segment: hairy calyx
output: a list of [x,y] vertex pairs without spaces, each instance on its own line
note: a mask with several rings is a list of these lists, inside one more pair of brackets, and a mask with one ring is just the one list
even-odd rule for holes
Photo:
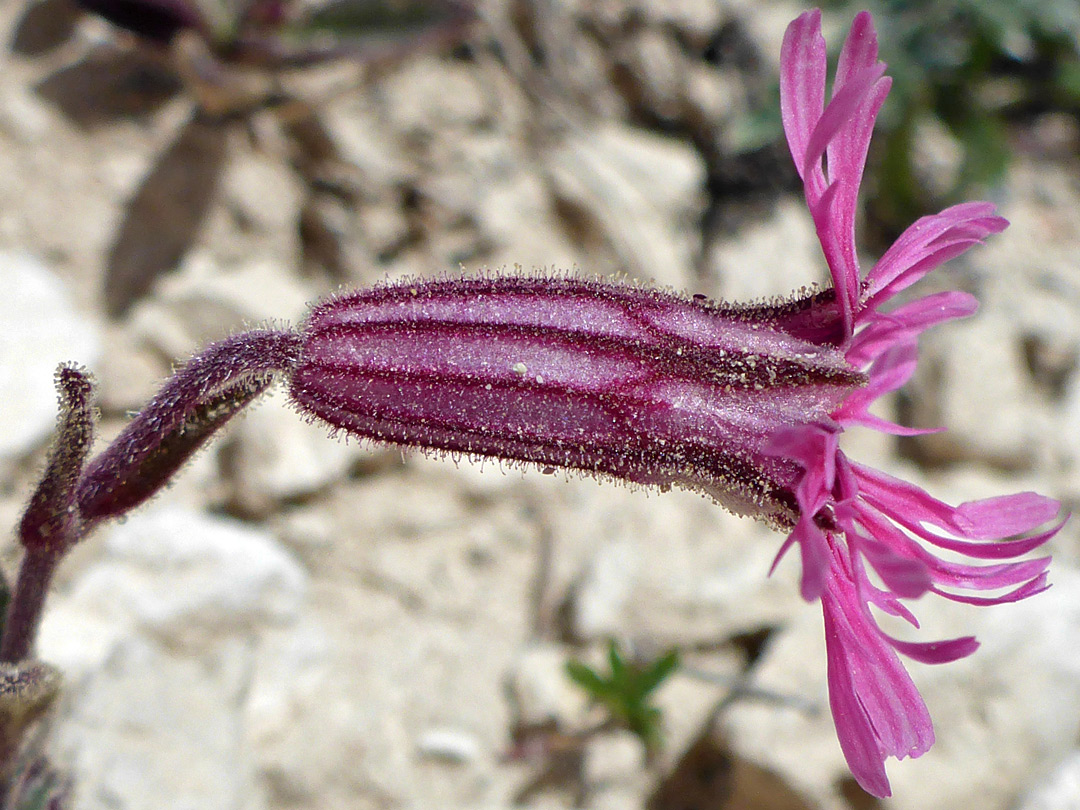
[[304,412],[368,439],[583,471],[648,485],[677,485],[708,493],[729,508],[790,527],[798,519],[791,491],[795,468],[760,452],[764,441],[778,429],[824,419],[864,378],[836,348],[811,343],[781,328],[782,314],[799,309],[792,306],[729,306],[633,286],[581,279],[521,276],[403,282],[341,296],[316,307],[302,329],[302,355],[290,378],[291,396]]

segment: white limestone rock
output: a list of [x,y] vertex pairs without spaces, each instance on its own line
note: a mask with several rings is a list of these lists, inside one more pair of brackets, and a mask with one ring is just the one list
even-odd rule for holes
[[82,637],[116,639],[145,633],[175,644],[211,636],[250,633],[263,625],[294,620],[304,600],[307,576],[299,564],[268,535],[232,520],[210,516],[175,506],[156,506],[115,525],[105,541],[105,554],[77,579],[70,593],[61,596],[46,612],[40,642],[41,655],[67,669],[82,669],[108,657],[108,649],[79,660]]
[[198,658],[177,654],[145,637],[129,636],[120,641],[101,667],[66,694],[59,721],[54,726],[53,746],[57,762],[67,768],[75,782],[79,810],[139,810],[150,807],[166,810],[191,810],[210,807],[226,810],[262,810],[266,806],[256,786],[253,769],[242,744],[242,727],[236,707],[243,695],[251,657],[249,645],[237,639],[219,648],[216,655]]
[[0,287],[4,294],[3,314],[0,318],[0,458],[18,457],[48,438],[55,426],[57,415],[57,396],[54,386],[54,374],[60,363],[71,362],[92,368],[99,360],[100,338],[94,321],[76,309],[64,284],[41,260],[27,253],[1,252],[0,257]]
[[239,497],[247,510],[256,513],[269,512],[275,502],[316,492],[346,474],[352,464],[381,452],[368,443],[330,436],[330,426],[305,420],[292,407],[283,386],[268,393],[240,422],[228,442],[229,465],[235,474]]
[[556,194],[591,220],[577,226],[600,231],[589,238],[606,240],[618,261],[618,269],[660,285],[684,289],[690,285],[693,259],[700,246],[695,226],[704,204],[705,166],[700,156],[688,144],[616,124],[604,124],[587,132],[575,131],[546,158]]
[[[55,726],[54,745],[58,762],[72,771],[82,808],[125,810],[148,807],[178,810],[213,807],[229,810],[261,810],[265,805],[257,778],[259,749],[248,734],[253,718],[268,717],[267,705],[288,705],[293,698],[265,686],[270,681],[302,692],[309,679],[273,680],[272,674],[283,670],[277,659],[296,661],[297,639],[272,646],[269,661],[261,640],[269,631],[287,635],[296,625],[306,593],[307,575],[267,534],[227,519],[211,517],[176,506],[156,506],[115,525],[105,540],[103,553],[77,576],[72,587],[50,600],[39,638],[39,656],[61,667],[67,687]],[[303,639],[319,638],[307,627]],[[284,667],[295,674],[303,667]]]
[[584,691],[573,685],[566,673],[567,652],[559,646],[548,643],[534,643],[522,649],[513,662],[508,679],[509,691],[520,721],[525,725],[539,726],[554,720],[560,728],[571,728],[580,723],[587,706],[588,698]]
[[1080,810],[1080,751],[1075,751],[1065,759],[1031,791],[1019,806],[1020,810]]

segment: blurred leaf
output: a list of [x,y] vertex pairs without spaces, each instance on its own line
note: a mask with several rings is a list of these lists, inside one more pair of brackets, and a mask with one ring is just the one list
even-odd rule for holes
[[608,661],[611,672],[611,683],[620,684],[625,681],[626,672],[626,668],[620,654],[617,643],[613,640],[610,640],[608,650]]
[[127,206],[125,215],[107,259],[104,292],[106,310],[113,318],[123,315],[133,303],[148,293],[159,277],[175,268],[196,238],[216,196],[225,161],[227,128],[223,123],[205,120],[196,115],[186,125],[179,136],[160,158]]
[[738,153],[752,152],[776,141],[783,133],[782,122],[779,109],[778,85],[769,103],[759,109],[752,111],[746,116],[733,122],[727,136],[731,149]]
[[1062,63],[1055,77],[1055,83],[1060,92],[1062,92],[1068,101],[1075,105],[1080,105],[1080,58]]
[[655,752],[661,744],[661,711],[649,702],[650,696],[677,668],[679,659],[674,649],[655,661],[640,662],[625,658],[614,640],[609,643],[607,659],[609,673],[605,675],[578,661],[567,662],[566,671],[572,681],[582,687],[593,701],[603,706],[608,715],[608,720],[628,729],[640,738],[649,752]]
[[607,693],[609,684],[593,670],[581,662],[572,660],[566,663],[566,671],[571,680],[580,686],[595,699],[599,699]]
[[56,49],[70,39],[74,32],[80,13],[73,0],[41,0],[29,4],[15,25],[11,46],[12,52],[25,56],[39,56]]
[[399,61],[419,51],[451,45],[461,40],[475,16],[471,3],[460,0],[333,0],[329,5],[282,28],[278,38],[244,43],[248,53],[259,53],[262,60],[281,68],[295,68],[338,60],[349,60],[367,64]]
[[672,650],[653,663],[651,667],[644,671],[640,684],[640,690],[643,696],[648,694],[656,689],[677,669],[679,662],[679,655],[677,650]]
[[954,126],[954,132],[964,145],[964,159],[962,164],[958,186],[965,189],[984,188],[991,187],[1003,180],[1011,155],[1010,147],[1005,129],[1001,123],[991,117],[972,117]]
[[145,51],[120,50],[104,47],[96,50],[75,64],[60,69],[39,83],[35,89],[39,95],[55,105],[74,123],[85,130],[111,123],[119,119],[149,117],[183,89],[180,80],[161,58]]

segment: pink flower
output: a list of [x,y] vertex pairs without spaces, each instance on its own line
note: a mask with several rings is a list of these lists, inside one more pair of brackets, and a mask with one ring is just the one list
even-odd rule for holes
[[988,203],[967,203],[921,219],[907,229],[864,278],[856,254],[854,230],[856,200],[874,121],[891,85],[877,56],[877,39],[869,13],[856,16],[839,59],[830,102],[825,104],[826,54],[818,10],[804,13],[789,26],[782,49],[781,101],[785,133],[835,286],[831,316],[787,325],[794,334],[835,341],[852,367],[865,371],[869,384],[849,395],[826,419],[777,431],[765,449],[779,459],[796,461],[803,473],[794,487],[801,517],[776,559],[796,543],[802,555],[802,595],[808,600],[821,598],[825,623],[830,703],[842,750],[858,783],[875,796],[891,795],[883,761],[888,757],[920,756],[934,743],[934,732],[927,708],[896,653],[927,663],[945,663],[972,653],[978,645],[973,637],[922,643],[900,642],[879,630],[870,606],[919,626],[904,601],[931,592],[955,601],[984,606],[1014,601],[1045,591],[1049,557],[979,565],[949,561],[934,554],[935,548],[981,560],[1014,560],[1042,544],[1061,528],[1063,520],[1037,534],[1033,532],[1058,518],[1060,504],[1031,492],[950,506],[912,485],[850,461],[839,447],[839,436],[847,425],[864,425],[890,434],[909,435],[919,432],[887,422],[867,411],[873,401],[905,384],[916,368],[916,339],[925,328],[975,312],[975,299],[962,292],[937,293],[882,312],[889,299],[947,260],[1007,226]]
[[[841,434],[852,424],[900,435],[918,433],[870,414],[873,402],[905,384],[916,368],[916,339],[928,327],[975,312],[975,299],[962,292],[937,293],[883,310],[897,293],[1007,224],[987,202],[958,205],[914,223],[864,276],[857,260],[854,228],[857,197],[874,120],[889,90],[869,14],[856,16],[840,57],[831,99],[825,104],[826,60],[818,10],[793,21],[783,43],[781,95],[785,130],[834,285],[827,291],[762,305],[726,304],[614,282],[545,275],[413,280],[343,294],[318,304],[299,330],[255,330],[215,344],[183,366],[100,455],[88,458],[93,432],[92,384],[87,374],[68,366],[58,374],[62,409],[57,443],[19,529],[25,555],[0,644],[0,662],[15,663],[29,656],[48,583],[60,557],[99,522],[119,517],[157,493],[212,435],[274,382],[285,377],[293,403],[307,417],[372,441],[569,469],[658,487],[681,486],[707,494],[738,514],[752,515],[790,533],[776,557],[799,546],[804,599],[822,601],[828,659],[829,699],[842,750],[857,781],[875,796],[890,795],[884,760],[924,754],[935,739],[928,710],[898,656],[942,664],[970,654],[978,647],[973,637],[920,643],[897,640],[879,630],[874,609],[919,625],[905,602],[930,593],[975,606],[1013,602],[1046,590],[1049,558],[1020,559],[1054,536],[1063,524],[1058,502],[1030,492],[949,506],[912,485],[853,462],[840,449]],[[180,0],[145,0],[169,12],[186,5]]]
[[[883,760],[924,754],[934,740],[929,713],[898,655],[929,663],[949,662],[976,650],[974,638],[918,643],[895,640],[878,629],[872,609],[917,623],[905,602],[931,592],[960,603],[993,604],[1014,601],[1045,590],[1048,558],[1018,560],[1059,531],[1059,503],[1030,492],[950,507],[912,485],[850,461],[839,446],[842,432],[852,424],[900,435],[918,433],[870,414],[872,403],[906,383],[916,368],[916,339],[927,327],[975,312],[975,299],[962,292],[941,292],[886,310],[891,297],[1006,224],[986,202],[960,205],[914,223],[864,277],[858,264],[854,230],[856,202],[873,123],[889,89],[869,14],[858,15],[842,52],[831,100],[825,105],[826,58],[818,11],[799,16],[786,33],[782,57],[782,109],[785,129],[833,280],[833,289],[769,305],[731,305],[616,283],[557,276],[505,276],[404,281],[342,295],[317,305],[300,331],[300,355],[289,371],[291,398],[303,413],[367,439],[597,474],[648,485],[682,486],[706,493],[737,513],[752,515],[790,532],[776,559],[796,545],[802,556],[802,596],[822,601],[825,623],[830,701],[842,749],[859,784],[878,797],[890,794]],[[992,563],[954,562],[957,554]]]

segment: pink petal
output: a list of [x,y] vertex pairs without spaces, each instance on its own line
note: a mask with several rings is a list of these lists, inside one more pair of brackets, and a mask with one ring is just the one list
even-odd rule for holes
[[[827,149],[845,130],[864,122],[861,114],[868,98],[876,98],[881,91],[878,82],[885,70],[883,62],[864,68],[841,87],[837,87],[832,98],[815,124],[805,147],[804,161],[802,176],[806,175],[810,166],[821,160]],[[837,171],[840,167],[829,165],[829,181],[860,179]],[[889,80],[885,78],[885,90],[887,93]],[[858,155],[843,155],[847,160]],[[863,132],[860,128],[855,134],[862,136]],[[871,131],[873,122],[871,118],[869,122]],[[842,167],[846,160],[840,160]]]
[[834,212],[833,219],[837,234],[841,236],[844,253],[843,269],[855,268],[855,279],[848,279],[848,285],[845,289],[850,307],[854,310],[860,295],[860,270],[855,239],[855,225],[857,214],[857,201],[867,154],[876,118],[891,87],[891,80],[886,77],[875,82],[850,120],[849,125],[843,128],[827,149],[828,168],[830,180],[839,184],[839,191],[833,204]]
[[870,794],[881,798],[891,796],[891,790],[884,764],[884,759],[871,722],[860,702],[848,653],[836,630],[828,612],[825,613],[825,633],[827,652],[827,677],[830,707],[840,745],[848,766],[859,785]]
[[[1046,572],[1007,593],[993,597],[980,597],[964,594],[958,594],[934,588],[935,593],[951,601],[978,606],[989,606],[1010,603],[1025,599],[1043,592],[1050,587]],[[1049,558],[1045,558],[1048,563]]]
[[930,589],[932,582],[927,566],[921,561],[900,555],[886,545],[866,538],[861,538],[858,547],[880,577],[885,586],[899,597],[906,598],[917,598]]
[[868,11],[861,11],[855,17],[843,46],[837,63],[834,92],[849,83],[853,77],[866,68],[876,64],[878,53],[878,41],[872,18]]
[[868,274],[864,302],[867,306],[875,307],[888,295],[892,295],[914,282],[943,262],[990,234],[1004,230],[1008,223],[1002,218],[993,216],[994,207],[991,203],[974,202],[953,206],[937,214],[920,218],[902,234]]
[[906,642],[888,637],[889,643],[900,653],[914,660],[929,664],[939,664],[948,663],[968,656],[975,652],[979,645],[974,637],[969,636],[943,641],[915,643],[911,642]]
[[820,167],[814,167],[811,177],[803,177],[807,147],[811,133],[823,111],[827,66],[826,45],[820,31],[821,11],[815,9],[804,13],[790,24],[785,34],[781,51],[781,109],[783,125],[794,163],[804,181],[823,190],[825,183]]
[[821,197],[814,202],[807,191],[807,203],[814,222],[820,245],[830,271],[840,315],[844,338],[849,337],[854,331],[855,307],[859,292],[861,271],[853,248],[854,234],[844,227],[840,205],[843,182],[838,181],[827,187]]
[[804,513],[792,534],[800,546],[802,562],[801,595],[805,601],[812,602],[821,597],[826,585],[826,580],[831,559],[831,555],[825,534],[815,524],[812,516],[808,516]]
[[822,600],[825,621],[830,702],[841,746],[853,774],[864,788],[880,796],[887,795],[889,788],[883,764],[885,756],[919,756],[934,743],[932,724],[926,706],[890,643],[878,630],[838,559],[830,571],[829,583]]
[[786,554],[795,543],[797,539],[793,531],[785,539],[773,560],[768,571],[768,576],[772,576],[780,562]]
[[1025,586],[1045,575],[1052,558],[1047,556],[1009,563],[1001,563],[990,565],[974,565],[942,560],[935,569],[935,578],[937,582],[970,590],[995,590],[1014,587],[1021,583]]
[[[983,590],[991,590],[1016,586],[1043,575],[1050,561],[1049,557],[990,565],[974,565],[953,561],[942,560],[923,547],[919,542],[869,504],[861,503],[855,507],[856,519],[875,540],[888,546],[898,553],[918,560],[928,569],[934,582],[960,588]],[[988,544],[967,544],[975,548],[960,547],[951,549],[960,552],[980,554],[986,549],[995,549],[1025,541],[1012,541],[1008,543]],[[1046,540],[1041,535],[1031,539],[1030,547],[1008,550],[1025,552]]]
[[915,629],[920,629],[920,624],[914,614],[903,603],[898,597],[888,592],[863,583],[861,587],[869,605],[873,605],[887,614],[901,619],[907,622]]
[[[767,456],[773,456],[787,459],[801,466],[809,477],[817,477],[812,483],[804,479],[799,489],[804,493],[810,490],[828,491],[833,488],[838,441],[838,428],[829,424],[810,424],[776,430],[763,445],[760,452]],[[816,513],[823,503],[819,501],[815,503],[808,502],[801,504],[803,509]]]
[[925,435],[943,432],[947,429],[943,427],[935,428],[917,428],[904,426],[888,420],[883,419],[867,412],[863,412],[844,417],[845,424],[855,424],[890,435],[903,436],[910,436]]
[[[1008,559],[1018,557],[1028,553],[1039,547],[1059,532],[1065,519],[1040,533],[1021,538],[1007,539],[990,537],[974,540],[945,537],[928,530],[922,524],[911,521],[905,514],[891,514],[891,519],[925,541],[940,548],[959,553],[978,559]],[[959,529],[949,528],[953,533],[960,533]],[[873,504],[880,508],[881,504]]]
[[1011,495],[984,499],[962,503],[956,509],[958,517],[970,525],[972,529],[965,535],[974,538],[996,538],[1020,535],[1057,518],[1061,512],[1061,503],[1033,492],[1024,492]]
[[832,415],[836,421],[846,426],[856,424],[893,435],[911,436],[940,432],[944,428],[917,428],[902,426],[869,413],[869,409],[879,398],[900,388],[910,379],[917,366],[917,352],[914,343],[904,343],[893,347],[879,356],[867,372],[871,380],[868,385],[852,392]]
[[[927,533],[921,524],[927,522],[943,530],[969,540],[983,540],[1000,539],[1035,529],[1057,514],[1060,506],[1057,502],[1034,493],[1023,493],[967,503],[955,508],[935,499],[923,490],[907,482],[853,462],[852,466],[858,476],[860,493],[864,499],[919,535],[945,548],[955,548],[971,555],[973,547],[983,549],[977,556],[995,557],[997,553],[984,550],[1008,546],[1017,550],[1000,556],[1015,556],[1033,548],[1023,540],[977,546],[973,544],[948,545],[953,541]],[[1040,537],[1039,543],[1043,542],[1059,530],[1059,525]]]
[[806,183],[806,198],[836,290],[846,334],[850,335],[853,327],[853,314],[859,295],[861,273],[855,245],[855,209],[862,169],[875,115],[888,91],[888,80],[880,78],[885,66],[879,63],[866,68],[837,90],[814,128],[807,146],[803,176],[811,175],[811,166],[817,167],[826,151],[829,155],[828,188],[822,189],[815,183]]
[[913,343],[902,343],[891,348],[879,356],[867,371],[870,380],[866,386],[849,394],[839,409],[834,412],[834,417],[841,423],[851,414],[865,411],[868,406],[881,397],[900,388],[910,379],[917,367],[917,349]]
[[978,304],[974,297],[967,293],[956,291],[948,291],[924,297],[886,313],[881,313],[863,310],[858,319],[867,325],[858,332],[846,354],[847,359],[854,367],[863,367],[887,349],[898,344],[915,340],[926,329],[941,323],[971,315],[977,310]]
[[894,280],[870,297],[864,299],[864,306],[868,308],[877,308],[903,290],[922,279],[926,275],[938,267],[959,256],[975,245],[981,244],[983,240],[963,236],[953,235],[948,238],[929,246],[923,257],[917,262],[896,275]]

